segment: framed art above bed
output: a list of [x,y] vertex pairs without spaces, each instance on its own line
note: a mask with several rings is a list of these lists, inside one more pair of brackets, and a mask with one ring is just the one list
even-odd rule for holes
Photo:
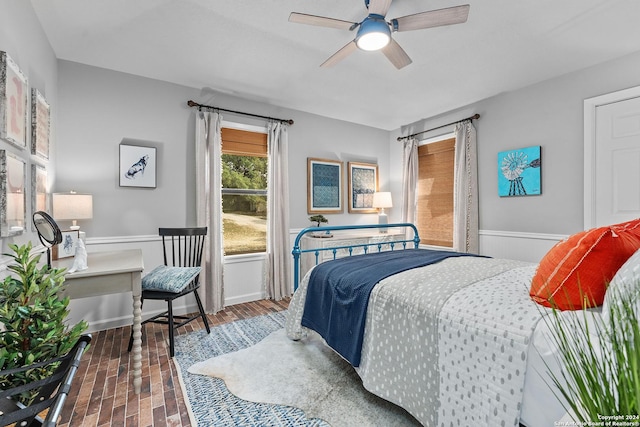
[[330,160],[317,158],[307,158],[307,212],[311,214],[343,213],[343,179],[342,162],[334,160]]
[[378,166],[374,164],[355,162],[348,162],[348,209],[349,213],[375,213],[378,211],[373,206],[373,195],[378,189]]

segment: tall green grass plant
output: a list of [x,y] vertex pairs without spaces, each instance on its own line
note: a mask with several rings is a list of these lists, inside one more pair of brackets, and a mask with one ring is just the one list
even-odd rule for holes
[[603,317],[595,316],[595,322],[588,322],[590,315],[586,309],[574,316],[563,316],[559,311],[554,310],[548,321],[552,331],[552,337],[559,350],[558,362],[562,368],[558,374],[549,369],[549,373],[562,398],[566,401],[564,408],[575,416],[580,423],[599,422],[615,419],[605,417],[622,417],[622,420],[639,421],[638,417],[640,406],[640,321],[636,302],[640,296],[640,282],[635,285],[636,292],[628,293],[619,297],[616,304],[612,304],[609,312],[603,312]]

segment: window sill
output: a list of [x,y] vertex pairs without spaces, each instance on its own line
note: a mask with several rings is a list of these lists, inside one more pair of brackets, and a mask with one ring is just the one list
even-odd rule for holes
[[229,264],[249,262],[260,262],[265,260],[267,255],[265,252],[245,254],[231,255],[224,255],[224,264]]

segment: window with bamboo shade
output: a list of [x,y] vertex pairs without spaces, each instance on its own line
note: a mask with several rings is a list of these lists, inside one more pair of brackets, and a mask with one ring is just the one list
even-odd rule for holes
[[455,137],[418,146],[419,168],[419,175],[417,193],[417,226],[422,244],[446,247],[453,247],[453,201]]
[[267,210],[267,133],[255,132],[223,127],[221,131],[222,141],[222,181],[223,237],[225,255],[234,255],[261,252],[266,252]]

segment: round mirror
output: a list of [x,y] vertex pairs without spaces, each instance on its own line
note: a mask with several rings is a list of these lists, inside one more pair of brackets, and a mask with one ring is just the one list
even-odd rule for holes
[[38,233],[40,240],[42,244],[49,247],[62,242],[62,234],[57,224],[50,215],[42,211],[38,211],[33,214],[33,221]]

